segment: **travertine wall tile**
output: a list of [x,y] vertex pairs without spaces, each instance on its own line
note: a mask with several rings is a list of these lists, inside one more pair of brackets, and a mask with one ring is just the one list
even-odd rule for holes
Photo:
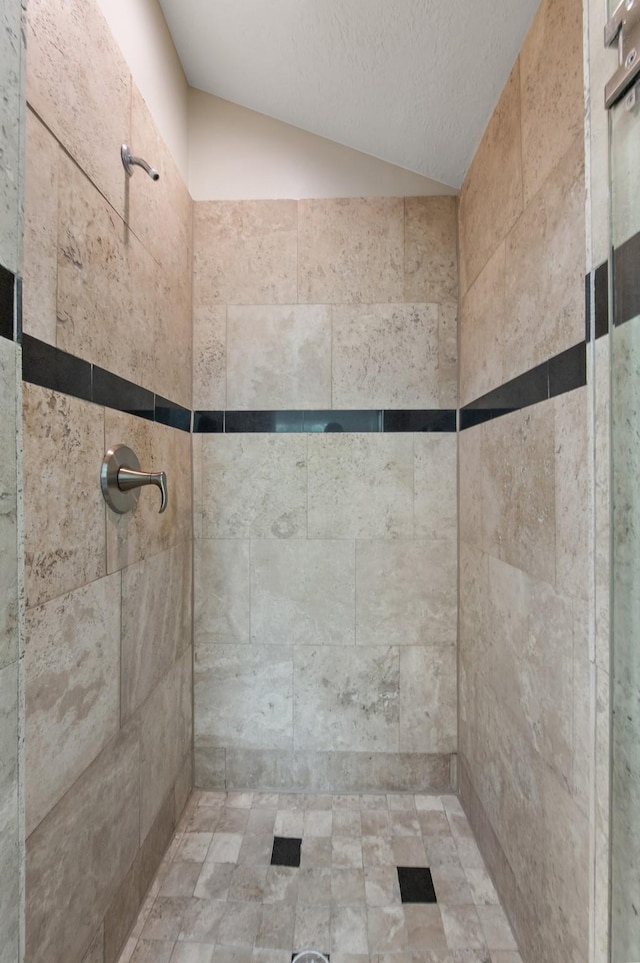
[[226,347],[227,307],[218,305],[195,305],[193,311],[193,390],[192,401],[194,409],[221,410],[227,408],[226,382]]
[[405,198],[404,207],[404,300],[411,302],[458,302],[457,227],[457,198],[445,196],[441,197],[421,197]]
[[26,114],[24,248],[23,259],[23,328],[26,333],[50,344],[56,344],[57,304],[57,243],[58,221],[58,164],[60,149],[59,144],[32,111],[28,110]]
[[483,442],[485,426],[479,425],[465,430],[458,435],[458,443],[459,461],[458,465],[459,511],[458,523],[461,542],[481,548],[486,546],[483,535],[484,531],[483,490]]
[[400,540],[362,540],[357,542],[356,571],[357,622],[356,639],[358,645],[394,645],[405,646],[454,644],[456,639],[456,543],[452,541]]
[[326,435],[309,437],[309,488],[308,492],[309,536],[315,538],[393,538],[413,536],[413,453],[411,436],[398,434],[365,434],[361,435]]
[[452,433],[417,433],[413,435],[414,458],[414,530],[416,538],[425,538],[437,540],[456,540],[457,532],[457,437]]
[[297,302],[297,206],[294,200],[272,201],[225,201],[195,202],[194,210],[194,303],[197,307],[214,304],[291,304]]
[[506,335],[505,312],[505,243],[501,242],[461,301],[460,314],[459,402],[461,406],[467,404],[508,380],[504,375],[504,358],[505,350],[503,342]]
[[192,555],[191,540],[180,543],[167,551],[151,557],[122,570],[121,653],[121,716],[123,724],[142,702],[178,658],[191,645]]
[[457,669],[455,644],[435,647],[423,644],[400,648],[400,723],[399,746],[401,752],[414,752],[431,754],[444,753],[457,753]]
[[[104,418],[102,410],[89,403],[36,386],[24,384],[24,493],[25,581],[27,606],[34,606],[85,584],[105,574],[105,506],[99,486],[99,467],[104,454]],[[73,465],[73,484],[69,484],[69,465]]]
[[206,481],[203,485],[203,534],[209,537],[305,537],[307,528],[306,512],[307,438],[302,435],[207,435],[203,440],[203,471]]
[[328,751],[324,752],[305,749],[294,753],[294,785],[312,792],[398,792],[423,790],[429,792],[449,791],[451,787],[450,772],[451,758],[450,754],[433,754],[388,752]]
[[26,833],[30,834],[119,730],[120,593],[120,575],[101,579],[42,605],[27,610],[25,627],[26,639],[26,764]]
[[129,72],[98,5],[90,0],[67,0],[55,4],[42,0],[34,0],[29,5],[27,21],[28,29],[29,67],[27,74],[27,101],[119,213],[124,214],[126,174],[121,163],[119,146],[124,142],[129,142],[131,85]]
[[3,456],[0,462],[0,668],[15,661],[19,656],[18,637],[18,513],[17,490],[18,474],[16,422],[19,394],[17,389],[16,346],[7,339],[0,339],[0,444]]
[[354,542],[347,540],[326,541],[320,540],[271,540],[254,540],[251,545],[251,641],[257,643],[326,645],[337,644],[347,645],[355,642],[355,572],[356,564]]
[[250,542],[244,539],[207,539],[196,538],[194,546],[194,644],[199,648],[211,644],[238,644],[251,642],[250,617]]
[[227,404],[230,409],[260,410],[267,409],[326,409],[331,407],[331,308],[319,305],[265,306],[229,306],[227,310],[226,370],[227,374]]
[[2,103],[0,107],[0,127],[3,133],[3,154],[0,169],[0,264],[15,273],[19,272],[20,262],[22,227],[22,187],[21,148],[23,132],[22,99],[24,95],[21,74],[24,52],[24,41],[22,19],[24,8],[20,3],[4,3],[0,17],[0,88],[3,92]]
[[400,662],[398,649],[390,646],[356,648],[296,646],[294,650],[294,699],[295,745],[298,749],[345,751],[393,752],[399,749],[399,714]]
[[567,153],[576,137],[582,141],[584,137],[584,85],[582,65],[583,39],[583,8],[579,0],[546,0],[540,7],[521,50],[520,61],[523,179],[525,205],[529,203],[546,178]]
[[460,194],[458,220],[460,243],[460,273],[461,295],[465,294],[500,242],[514,225],[523,208],[520,115],[520,65],[518,60],[506,85],[480,145],[471,164]]
[[403,299],[404,223],[404,203],[402,198],[344,198],[338,199],[302,200],[298,202],[298,233],[299,255],[298,296],[302,303],[397,302]]
[[2,763],[0,770],[0,858],[2,866],[2,889],[0,895],[0,928],[3,934],[3,944],[0,950],[0,959],[9,963],[17,959],[20,945],[20,930],[21,900],[20,883],[23,867],[23,854],[20,841],[22,831],[20,810],[19,763],[18,757],[19,743],[19,701],[18,662],[0,668],[0,756]]
[[590,590],[591,532],[593,494],[589,461],[589,401],[587,388],[579,388],[554,401],[555,438],[556,570],[556,585],[558,590],[574,598],[588,599]]
[[439,325],[438,310],[435,304],[337,305],[333,310],[333,348],[332,352],[333,404],[336,408],[435,408],[440,406],[439,377]]
[[458,307],[457,303],[444,303],[438,305],[438,389],[439,407],[448,408],[456,408],[458,404]]

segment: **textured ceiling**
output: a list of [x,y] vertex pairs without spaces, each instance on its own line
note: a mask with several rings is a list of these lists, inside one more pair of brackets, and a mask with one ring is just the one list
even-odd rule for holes
[[460,185],[538,5],[536,0],[359,0],[160,0],[190,85],[455,187]]

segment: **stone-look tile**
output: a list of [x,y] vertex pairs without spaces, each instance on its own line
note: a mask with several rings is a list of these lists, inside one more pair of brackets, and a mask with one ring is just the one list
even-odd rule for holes
[[584,89],[582,65],[583,51],[583,8],[576,0],[546,0],[541,5],[521,49],[520,62],[523,181],[525,206],[529,202],[547,177],[560,163],[575,137],[584,137]]
[[329,906],[310,906],[302,905],[297,907],[295,923],[294,938],[293,944],[295,948],[310,947],[322,947],[321,952],[328,953],[331,942],[331,910]]
[[458,302],[438,304],[438,391],[439,405],[444,408],[454,408],[458,406]]
[[491,950],[510,950],[517,951],[517,946],[504,911],[500,905],[481,905],[476,908],[478,913],[487,944]]
[[[193,894],[196,899],[206,900],[226,901],[233,873],[235,868],[233,862],[223,863],[212,861],[206,861],[203,865]],[[237,844],[237,853],[241,844]],[[217,848],[216,852],[221,851]]]
[[299,646],[294,649],[294,722],[296,747],[317,750],[391,752],[398,749],[399,721],[399,649],[390,647],[348,648]]
[[590,539],[591,507],[593,503],[589,457],[589,439],[588,388],[584,387],[564,395],[554,403],[556,457],[555,461],[556,543],[556,586],[559,591],[575,598],[587,599],[589,594],[590,564],[591,560]]
[[504,383],[508,379],[503,376],[503,356],[505,351],[503,343],[506,328],[505,315],[505,243],[501,241],[461,301],[460,320],[460,348],[459,365],[460,405],[465,405]]
[[456,639],[456,549],[454,540],[435,542],[423,540],[358,540],[356,555],[357,640],[358,645],[441,645],[454,643]]
[[420,197],[404,198],[404,300],[420,302],[458,302],[457,225],[457,197]]
[[[0,896],[0,926],[3,936],[3,943],[0,949],[0,959],[5,963],[10,963],[19,958],[21,903],[21,869],[24,856],[20,840],[21,836],[20,795],[18,761],[19,739],[19,710],[18,663],[0,668],[0,756],[2,763],[0,770],[0,858],[3,869],[3,881]],[[87,942],[92,934],[87,933]]]
[[447,942],[450,950],[467,949],[484,949],[487,945],[483,929],[476,908],[472,906],[441,906],[440,909]]
[[155,488],[142,488],[136,508],[124,515],[118,515],[107,508],[107,566],[110,573],[164,551],[191,538],[192,532],[192,509],[191,450],[189,434],[124,413],[105,409],[105,444],[107,448],[119,443],[125,444],[135,452],[143,469],[147,471],[163,470],[167,473],[168,503],[165,513],[159,515],[159,491]]
[[309,538],[395,538],[413,536],[413,455],[411,435],[395,434],[357,434],[353,435],[309,435],[308,472],[308,496]]
[[183,919],[191,901],[186,898],[169,898],[157,897],[154,902],[151,910],[141,933],[141,940],[168,941],[175,941],[181,933]]
[[226,354],[227,402],[228,409],[248,410],[291,409],[329,409],[332,404],[332,383],[331,360],[332,349],[331,308],[323,305],[247,306],[228,306]]
[[139,940],[130,959],[130,963],[169,963],[174,949],[174,941],[148,940]]
[[0,171],[0,263],[15,273],[19,272],[22,226],[21,193],[22,189],[21,166],[21,149],[23,133],[23,111],[22,100],[24,95],[21,72],[24,59],[24,34],[22,21],[24,10],[20,3],[4,4],[0,20],[0,33],[2,37],[0,51],[0,88],[4,92],[0,111],[0,126],[3,132],[3,156]]
[[200,788],[208,790],[220,790],[226,788],[226,750],[218,748],[214,745],[207,745],[207,740],[202,737],[194,748],[194,785]]
[[216,305],[196,305],[193,309],[193,370],[192,403],[195,410],[222,410],[227,408],[226,383],[226,343],[227,311],[226,306]]
[[355,638],[355,544],[348,540],[253,540],[251,547],[251,641],[255,643],[327,645],[353,644]]
[[18,632],[18,602],[19,598],[18,577],[18,507],[17,498],[18,470],[16,434],[18,405],[20,401],[18,374],[18,354],[15,344],[6,339],[0,339],[0,444],[3,455],[0,465],[0,668],[13,662],[19,657]]
[[457,438],[454,434],[426,433],[417,433],[413,435],[414,451],[414,533],[416,538],[440,540],[450,539],[456,542],[457,532]]
[[343,198],[337,199],[302,200],[298,202],[299,273],[298,280],[299,301],[305,303],[401,302],[403,298],[404,278],[404,202],[402,198]]
[[120,576],[114,575],[97,581],[42,605],[27,610],[25,627],[26,725],[25,751],[26,755],[26,835],[33,830],[119,730]]
[[229,789],[239,789],[258,785],[270,787],[279,790],[284,790],[293,786],[293,768],[291,752],[287,750],[273,750],[267,749],[259,750],[226,748],[226,765],[225,770],[226,784]]
[[290,749],[292,745],[293,697],[293,668],[291,646],[254,647],[218,645],[199,649],[196,653],[194,695],[196,726],[196,747],[202,741],[213,740],[213,744],[228,747],[258,749]]
[[[213,963],[215,946],[212,944],[177,942],[174,948],[170,959],[170,963]],[[246,956],[241,958],[231,957],[228,963],[247,963],[251,958],[249,953],[247,952]],[[216,951],[215,959],[223,959],[222,955]]]
[[447,942],[439,908],[437,905],[427,905],[411,904],[403,906],[404,912],[408,947],[417,950],[429,949],[435,951],[447,951]]
[[180,861],[172,864],[169,868],[159,891],[159,897],[185,897],[192,898],[202,870],[202,866],[199,862]]
[[[26,956],[35,961],[55,961],[60,963],[79,958],[89,943],[138,850],[139,840],[139,747],[137,725],[129,725],[103,751],[27,840],[26,875]],[[64,859],[60,858],[60,839],[65,839]]]
[[190,542],[185,541],[171,549],[128,567],[122,571],[122,594],[121,707],[121,717],[123,722],[135,711],[176,660],[191,645],[192,552]]
[[336,907],[332,913],[331,924],[331,952],[337,951],[345,953],[368,954],[369,942],[367,935],[367,915],[364,907],[344,906],[346,907]]
[[520,64],[517,60],[466,176],[459,199],[458,216],[460,247],[460,274],[461,296],[465,294],[497,247],[513,226],[522,210],[523,203],[520,116]]
[[151,827],[162,801],[178,775],[184,758],[190,749],[192,728],[192,653],[188,649],[151,694],[140,710],[140,741],[141,745],[140,776],[140,834],[143,839]]
[[[555,456],[554,403],[550,401],[512,413],[482,426],[483,441],[480,482],[485,546],[488,551],[533,576],[555,584]],[[474,484],[477,499],[477,475]]]
[[404,949],[408,946],[408,937],[403,906],[395,905],[376,908],[374,912],[368,912],[368,940],[370,953],[391,952],[395,953]]
[[259,931],[262,918],[262,909],[258,904],[246,903],[228,902],[225,907],[218,932],[217,942],[223,945],[236,945],[253,946]]
[[194,547],[194,640],[197,647],[213,644],[250,643],[250,544],[248,540],[238,539],[196,539]]
[[460,545],[488,548],[484,536],[484,518],[481,483],[484,469],[483,460],[483,444],[485,424],[464,430],[458,434],[458,521]]
[[26,116],[24,231],[23,274],[23,331],[52,345],[56,343],[57,303],[57,242],[58,220],[58,168],[59,144],[32,111],[28,110]]
[[457,726],[457,671],[455,645],[434,647],[428,646],[400,647],[400,725],[399,748],[404,752],[437,753],[455,753],[457,746],[456,730]]
[[103,963],[104,959],[104,924],[101,924],[82,960],[82,963]]
[[272,537],[281,538],[302,537],[306,536],[307,438],[303,435],[248,435],[211,435],[203,439],[203,534],[209,537]]
[[[390,865],[373,866],[367,865],[364,871],[365,881],[365,898],[367,907],[382,907],[400,903],[401,898],[397,871],[397,867]],[[363,859],[365,854],[363,844]]]
[[27,21],[28,30],[29,68],[27,75],[27,99],[32,107],[116,209],[123,214],[126,176],[120,159],[119,144],[129,142],[130,120],[130,76],[124,60],[99,7],[87,0],[72,4],[52,5],[43,0],[34,0],[29,7]]
[[295,908],[287,903],[275,903],[263,908],[261,921],[255,943],[257,947],[289,950],[293,943],[295,920]]
[[440,406],[439,385],[439,321],[437,304],[373,304],[337,305],[333,310],[333,345],[332,352],[333,404],[337,409],[362,408],[434,408]]
[[297,203],[291,200],[258,200],[254,201],[218,201],[198,202],[194,203],[194,303],[196,307],[214,304],[293,304],[297,302]]
[[300,790],[320,792],[329,790],[333,792],[379,792],[394,789],[410,792],[419,791],[444,792],[451,789],[450,754],[431,754],[372,751],[316,751],[305,749],[293,753],[293,785]]
[[573,143],[554,176],[549,178],[526,209],[507,238],[505,262],[505,329],[502,343],[504,354],[503,378],[507,380],[584,339],[585,201],[583,138],[581,134]]
[[[25,383],[23,391],[24,443],[24,491],[25,581],[27,605],[32,607],[105,575],[105,507],[98,480],[99,467],[104,454],[104,417],[101,409],[89,403]],[[73,464],[73,484],[69,485],[68,472]]]

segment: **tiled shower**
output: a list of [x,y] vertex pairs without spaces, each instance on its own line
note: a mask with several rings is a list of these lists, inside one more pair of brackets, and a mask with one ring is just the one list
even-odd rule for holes
[[[608,519],[606,335],[591,324],[596,267],[607,258],[606,230],[596,213],[602,191],[603,119],[584,110],[583,30],[600,28],[599,13],[571,0],[543,0],[459,193],[335,198],[194,199],[97,0],[30,0],[26,15],[26,106],[20,114],[19,70],[13,73],[16,172],[24,136],[24,216],[17,174],[2,189],[12,200],[0,248],[0,430],[7,456],[1,467],[0,668],[2,862],[0,963],[115,963],[128,948],[135,962],[245,960],[221,906],[211,952],[181,947],[198,928],[193,900],[240,903],[256,959],[279,963],[281,931],[300,945],[322,935],[334,963],[419,953],[424,963],[605,963],[607,933]],[[97,476],[105,450],[120,441],[135,450],[143,467],[168,472],[169,508],[159,515],[156,492],[144,491],[135,512],[118,517],[104,505]],[[395,866],[420,869],[428,864],[439,908],[402,910]],[[272,836],[302,839],[301,876],[269,866]],[[124,141],[154,164],[161,179],[124,175],[119,150]],[[325,894],[302,924],[283,904],[314,884]],[[9,48],[20,59],[20,4],[13,3]],[[521,956],[503,924],[498,899],[507,913]]]

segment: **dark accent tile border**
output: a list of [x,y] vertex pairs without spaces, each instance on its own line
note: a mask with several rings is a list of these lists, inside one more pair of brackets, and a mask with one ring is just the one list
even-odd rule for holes
[[613,294],[614,310],[614,324],[618,326],[640,315],[640,273],[639,269],[640,261],[640,231],[625,242],[613,252],[613,266],[614,288]]
[[594,313],[593,317],[596,339],[597,339],[609,333],[609,277],[608,262],[604,262],[594,271]]
[[191,410],[183,407],[157,395],[155,397],[155,422],[187,432],[191,431]]
[[402,904],[413,903],[437,903],[437,898],[430,869],[421,867],[397,867],[397,872],[400,889]]
[[302,840],[299,838],[291,838],[275,836],[273,846],[271,860],[271,865],[277,865],[293,867],[299,867],[301,859],[301,844]]
[[454,409],[438,410],[331,410],[313,411],[305,410],[285,411],[281,410],[265,411],[216,411],[198,410],[194,412],[193,433],[285,433],[378,432],[456,432],[456,413]]
[[25,381],[89,401],[93,401],[92,386],[92,367],[90,363],[66,353],[47,343],[24,334],[22,340],[22,376]]
[[467,405],[460,410],[459,428],[462,430],[502,416],[508,413],[536,404],[577,388],[586,385],[586,342],[581,342]]
[[93,370],[93,389],[92,400],[97,404],[153,421],[155,416],[155,409],[154,396],[152,392],[94,365]]
[[13,273],[2,265],[0,265],[0,336],[12,340],[14,339],[14,313],[16,277]]

